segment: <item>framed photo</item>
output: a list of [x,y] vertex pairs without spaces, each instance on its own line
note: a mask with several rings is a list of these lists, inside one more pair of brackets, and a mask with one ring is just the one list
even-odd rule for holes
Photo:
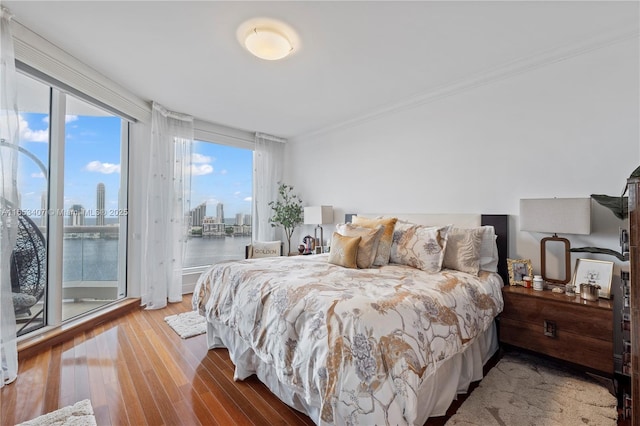
[[614,261],[604,261],[588,259],[577,259],[573,277],[572,283],[576,288],[576,292],[580,291],[580,284],[583,283],[596,284],[600,286],[599,297],[609,299],[611,296],[611,287]]
[[508,267],[509,281],[509,285],[524,285],[523,276],[533,276],[533,270],[531,261],[528,259],[507,259]]

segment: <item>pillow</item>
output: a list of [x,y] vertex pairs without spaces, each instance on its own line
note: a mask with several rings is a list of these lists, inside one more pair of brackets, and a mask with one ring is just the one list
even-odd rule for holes
[[360,237],[350,237],[341,235],[334,231],[332,238],[332,244],[330,250],[328,262],[337,265],[349,268],[357,268],[357,258],[358,246],[362,238]]
[[395,225],[390,253],[390,263],[396,263],[401,264],[400,260],[398,256],[398,241],[400,241],[407,230],[411,229],[412,227],[419,226],[417,224],[399,219]]
[[281,250],[281,241],[256,241],[251,244],[251,251],[249,254],[249,258],[259,258],[280,256]]
[[349,223],[344,224],[338,224],[336,227],[338,233],[344,236],[355,237],[359,236],[362,238],[358,246],[357,259],[357,268],[366,269],[371,267],[375,258],[380,239],[384,231],[385,226],[379,225],[375,228],[360,227]]
[[454,227],[449,230],[448,234],[443,266],[446,268],[453,269],[472,274],[477,276],[480,269],[480,252],[484,229],[480,228],[467,229]]
[[428,227],[420,225],[413,225],[406,230],[397,242],[393,255],[394,263],[402,264],[420,269],[424,271],[432,273],[439,272],[442,268],[447,240],[449,225],[442,227]]
[[480,270],[493,272],[497,272],[498,258],[498,251],[496,242],[497,238],[495,234],[495,230],[493,226],[482,226],[484,231],[480,251]]
[[391,247],[395,225],[397,221],[397,218],[378,218],[374,219],[358,216],[354,216],[351,222],[355,225],[370,228],[375,228],[379,225],[384,225],[384,230],[380,239],[373,264],[373,265],[380,266],[387,265],[389,262]]

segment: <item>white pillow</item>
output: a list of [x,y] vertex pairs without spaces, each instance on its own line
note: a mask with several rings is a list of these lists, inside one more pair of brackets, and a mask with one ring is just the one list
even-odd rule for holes
[[259,258],[280,256],[281,250],[281,241],[254,241],[251,246],[251,253],[249,253],[249,258]]
[[480,270],[492,272],[497,272],[497,267],[499,258],[496,240],[495,230],[493,226],[482,226],[484,231],[480,248]]

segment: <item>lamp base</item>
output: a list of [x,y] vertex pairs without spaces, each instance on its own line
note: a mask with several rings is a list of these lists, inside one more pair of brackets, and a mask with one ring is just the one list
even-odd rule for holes
[[[317,245],[321,246],[319,247],[324,247],[323,240],[323,229],[321,225],[317,225],[314,229],[314,237]],[[317,235],[318,231],[319,228],[320,232],[320,236],[319,241]]]
[[[570,243],[568,239],[559,237],[555,234],[551,237],[546,237],[541,240],[541,273],[543,280],[549,283],[562,284],[568,284],[571,280],[571,276]],[[550,278],[546,276],[546,243],[550,241],[559,242],[564,243],[565,247],[565,279],[556,279]]]

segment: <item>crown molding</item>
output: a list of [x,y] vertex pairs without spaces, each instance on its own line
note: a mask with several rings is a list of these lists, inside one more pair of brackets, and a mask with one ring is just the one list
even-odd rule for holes
[[616,44],[640,37],[640,32],[636,24],[574,43],[563,45],[532,55],[507,62],[483,72],[476,73],[470,76],[440,85],[434,88],[398,102],[392,103],[364,114],[315,130],[289,138],[293,142],[352,127],[406,110],[411,109],[487,85],[491,84],[559,62]]

